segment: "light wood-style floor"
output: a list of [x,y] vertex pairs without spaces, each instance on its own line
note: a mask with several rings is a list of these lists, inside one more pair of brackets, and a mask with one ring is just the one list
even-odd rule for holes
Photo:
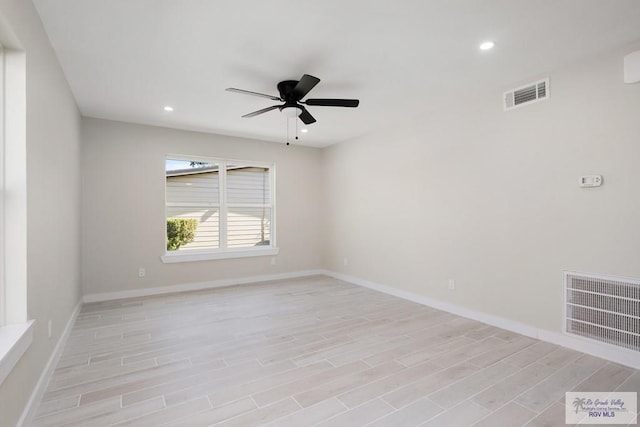
[[290,426],[441,426],[565,426],[563,400],[565,391],[640,391],[640,372],[613,363],[330,278],[321,276],[202,291],[84,305],[38,410],[33,426],[248,426],[257,425]]

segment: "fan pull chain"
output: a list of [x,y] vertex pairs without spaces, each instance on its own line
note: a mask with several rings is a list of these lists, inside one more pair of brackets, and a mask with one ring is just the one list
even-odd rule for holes
[[289,119],[290,119],[287,115],[286,122],[287,136],[286,141],[286,145],[288,146],[290,145],[289,138],[289,127],[290,129],[289,123]]

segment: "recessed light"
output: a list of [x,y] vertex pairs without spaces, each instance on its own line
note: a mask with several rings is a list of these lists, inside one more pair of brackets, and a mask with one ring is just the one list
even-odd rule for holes
[[492,49],[495,45],[496,44],[492,41],[487,41],[485,42],[484,42],[478,47],[482,50],[488,50]]
[[308,131],[308,129],[304,128],[306,129],[301,129],[302,134],[303,133],[307,133]]
[[173,112],[174,110],[174,108],[170,106],[165,106],[164,109],[164,111],[169,112]]

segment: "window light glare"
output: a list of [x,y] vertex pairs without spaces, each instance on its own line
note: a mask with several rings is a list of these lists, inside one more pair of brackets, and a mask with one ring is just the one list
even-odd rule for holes
[[492,49],[495,45],[496,44],[492,41],[487,41],[480,44],[479,48],[482,50],[488,50]]
[[308,129],[304,128],[306,129],[301,129],[301,133],[307,133],[308,131]]
[[174,110],[174,108],[170,106],[165,106],[164,109],[164,111],[169,112],[173,112]]

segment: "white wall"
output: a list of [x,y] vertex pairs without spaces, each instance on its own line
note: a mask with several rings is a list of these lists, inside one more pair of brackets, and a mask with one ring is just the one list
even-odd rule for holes
[[[83,247],[82,278],[84,294],[98,294],[173,285],[300,271],[321,268],[321,189],[320,150],[230,137],[94,119],[83,118]],[[271,257],[262,257],[163,264],[160,258],[165,249],[165,158],[167,154],[203,156],[276,163],[277,242],[280,252],[275,266],[270,264]],[[138,278],[138,267],[146,268],[146,277]]]
[[[551,331],[561,331],[563,269],[640,279],[640,85],[622,84],[623,55],[640,47],[636,45],[551,73],[551,100],[504,113],[501,106],[502,91],[521,82],[506,82],[503,89],[473,93],[468,107],[442,105],[441,115],[420,117],[376,135],[332,146],[322,152],[327,216],[324,266],[331,270]],[[586,174],[603,174],[604,186],[592,189],[577,188],[577,176]],[[447,289],[448,278],[455,279],[456,290]]]
[[[16,424],[56,344],[80,297],[80,118],[75,102],[43,28],[40,19],[31,2],[22,0],[0,0],[0,12],[4,24],[10,26],[20,48],[26,52],[26,82],[27,244],[27,318],[36,320],[33,343],[0,387],[0,424],[10,426]],[[47,323],[52,320],[52,337],[48,338]]]

